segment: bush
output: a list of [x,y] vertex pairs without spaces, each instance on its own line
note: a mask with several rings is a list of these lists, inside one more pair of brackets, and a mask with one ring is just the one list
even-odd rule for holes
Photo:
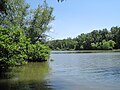
[[13,28],[12,29],[14,30],[10,30],[0,27],[0,68],[6,68],[10,66],[21,65],[26,63],[25,59],[27,59],[26,50],[26,44],[29,43],[29,39],[26,38],[23,34],[22,30],[18,28],[17,29]]
[[47,61],[49,57],[50,51],[49,47],[41,44],[40,42],[36,42],[38,43],[28,45],[28,55],[27,53],[29,61],[34,61],[34,62],[38,61],[39,62],[43,61]]
[[15,27],[11,28],[11,30],[3,28],[4,27],[0,27],[0,70],[6,69],[11,66],[21,65],[25,64],[29,61],[44,61],[48,60],[49,55],[50,53],[50,49],[46,46],[42,44],[39,42],[38,42],[34,44],[30,44],[30,39],[25,36],[22,29],[16,28]]

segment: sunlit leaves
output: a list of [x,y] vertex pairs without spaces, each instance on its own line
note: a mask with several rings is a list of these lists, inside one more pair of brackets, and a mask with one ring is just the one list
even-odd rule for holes
[[52,15],[53,9],[52,7],[48,7],[47,3],[44,1],[43,5],[39,5],[38,7],[34,12],[34,13],[31,18],[29,25],[28,31],[27,34],[28,32],[28,37],[31,38],[31,43],[34,43],[38,41],[42,41],[46,39],[46,37],[45,33],[51,29],[51,26],[50,28],[49,23],[54,20],[54,16]]

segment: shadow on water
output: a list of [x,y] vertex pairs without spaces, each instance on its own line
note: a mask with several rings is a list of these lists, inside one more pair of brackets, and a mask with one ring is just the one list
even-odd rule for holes
[[30,63],[27,65],[19,67],[16,67],[12,68],[12,70],[5,73],[1,75],[0,82],[0,90],[52,90],[52,86],[48,84],[49,82],[49,80],[47,80],[47,76],[48,76],[50,70],[49,66],[50,65],[46,62],[42,63]]

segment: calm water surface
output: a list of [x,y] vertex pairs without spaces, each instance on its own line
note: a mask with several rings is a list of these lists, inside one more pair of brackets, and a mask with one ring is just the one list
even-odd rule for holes
[[59,53],[53,52],[53,54],[51,54],[50,58],[51,58],[55,61],[51,61],[43,63],[30,63],[27,65],[20,67],[13,68],[11,72],[6,73],[1,76],[0,83],[0,90],[120,90],[120,53],[76,53],[69,52],[71,53],[61,52]]

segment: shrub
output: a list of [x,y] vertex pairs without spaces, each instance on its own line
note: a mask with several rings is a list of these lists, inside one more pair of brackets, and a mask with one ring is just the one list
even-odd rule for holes
[[2,27],[0,27],[0,69],[6,68],[10,66],[21,65],[26,63],[25,59],[27,59],[26,50],[26,44],[29,43],[29,39],[26,38],[23,34],[22,30],[18,28],[17,29],[13,28],[12,28],[13,30],[6,29]]
[[50,52],[50,51],[49,47],[44,45],[39,42],[37,42],[34,44],[30,44],[30,39],[25,36],[22,29],[16,28],[15,27],[11,28],[11,30],[3,28],[4,27],[0,27],[0,70],[6,69],[11,66],[21,65],[25,64],[29,61],[36,61],[41,62],[39,61],[44,61],[48,60]]
[[27,53],[29,61],[34,61],[34,62],[38,61],[39,62],[43,61],[47,61],[49,57],[50,51],[49,47],[44,45],[39,42],[36,42],[38,43],[28,45],[28,55]]

